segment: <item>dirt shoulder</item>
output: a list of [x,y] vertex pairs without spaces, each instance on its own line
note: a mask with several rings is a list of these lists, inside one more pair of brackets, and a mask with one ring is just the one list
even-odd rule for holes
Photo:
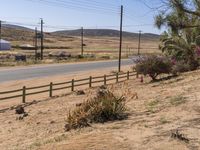
[[[146,149],[151,150],[196,150],[200,149],[200,101],[199,103],[200,95],[199,91],[200,85],[200,78],[199,76],[200,70],[188,73],[169,80],[153,83],[149,83],[149,79],[145,77],[145,83],[140,83],[139,79],[132,79],[128,81],[109,86],[109,88],[117,95],[121,95],[130,88],[130,92],[126,96],[128,101],[127,104],[130,115],[127,120],[110,122],[103,124],[94,124],[90,127],[79,130],[68,132],[64,131],[65,120],[69,111],[70,110],[76,107],[75,105],[87,99],[91,94],[95,94],[96,88],[89,89],[85,90],[86,95],[78,96],[76,94],[72,94],[65,97],[60,97],[38,103],[25,108],[29,115],[22,120],[16,120],[17,115],[15,114],[14,110],[9,110],[3,113],[0,113],[0,149],[4,150],[5,149],[40,149],[44,150],[48,149],[69,150],[94,150],[92,149],[100,150],[104,149],[113,150],[117,149],[122,150],[142,150]],[[177,138],[171,138],[171,136],[177,129],[182,135],[190,141],[186,142]],[[136,92],[138,96],[138,100],[132,97]]]
[[[102,69],[87,71],[82,71],[74,73],[53,76],[47,77],[38,78],[34,78],[26,80],[20,80],[7,82],[1,83],[0,90],[1,92],[6,91],[14,90],[18,89],[22,89],[23,86],[26,86],[27,88],[32,87],[50,84],[50,82],[56,83],[72,81],[70,80],[74,79],[76,80],[81,79],[88,78],[91,76],[93,77],[98,76],[102,76],[105,74],[110,74],[113,72],[117,71],[117,67],[113,68],[110,68]],[[20,98],[16,98],[8,100],[2,101],[0,103],[0,110],[4,108],[5,108],[16,105],[21,104],[22,100],[21,96]],[[39,101],[37,100],[42,100],[48,98],[49,94],[47,93],[43,93],[45,94],[39,94],[31,96],[27,96],[26,100],[28,101],[26,102],[30,102],[34,100]],[[69,93],[71,92],[69,88],[68,90],[63,89],[65,90],[57,91],[53,92],[53,96],[58,95]],[[127,65],[122,67],[123,71],[125,72],[129,70],[131,70],[131,66]],[[84,89],[89,87],[87,86],[83,86],[79,88],[78,89]],[[10,94],[8,95],[0,95],[0,97],[12,96]],[[15,95],[20,94],[18,95],[23,94],[20,92],[18,93],[14,93]],[[43,88],[38,91],[45,90],[47,88]],[[36,92],[37,90],[33,90],[32,92]],[[76,91],[77,88],[75,88]],[[94,84],[97,85],[99,84]],[[63,84],[62,87],[64,86]]]

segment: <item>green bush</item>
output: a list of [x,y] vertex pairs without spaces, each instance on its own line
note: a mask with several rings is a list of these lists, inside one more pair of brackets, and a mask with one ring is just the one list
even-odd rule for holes
[[197,36],[195,42],[196,45],[199,46],[200,46],[200,36]]
[[124,119],[126,110],[125,101],[126,101],[124,97],[115,97],[114,94],[107,90],[100,90],[98,93],[97,97],[94,98],[83,103],[72,112],[70,112],[67,119],[67,123],[65,126],[65,130],[68,131],[72,129],[82,128],[85,127],[90,126],[90,123],[103,123],[109,121]]
[[156,56],[147,56],[149,57],[144,57],[138,60],[136,64],[136,68],[135,68],[137,73],[145,75],[149,75],[152,79],[152,80],[156,80],[156,77],[161,74],[169,74],[171,73],[173,64],[171,60],[166,57]]
[[110,56],[104,55],[106,56],[101,56],[102,59],[110,59]]

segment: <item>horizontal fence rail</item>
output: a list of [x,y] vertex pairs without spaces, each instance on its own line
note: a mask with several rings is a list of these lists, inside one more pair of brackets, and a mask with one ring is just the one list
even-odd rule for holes
[[[78,87],[86,85],[90,88],[96,83],[102,83],[102,85],[107,85],[108,83],[108,81],[113,81],[113,80],[117,83],[121,79],[129,80],[130,78],[130,77],[134,76],[138,77],[138,75],[135,71],[129,72],[130,71],[123,73],[118,73],[107,75],[92,77],[91,75],[89,78],[79,79],[77,80],[73,79],[70,81],[63,82],[57,83],[52,83],[44,85],[32,87],[28,87],[28,89],[25,85],[23,88],[15,90],[9,91],[0,92],[0,101],[21,97],[22,99],[22,103],[26,103],[26,96],[35,95],[43,93],[49,93],[49,97],[53,97],[53,92],[56,91],[67,89],[71,89],[72,93],[75,89],[75,87]],[[2,95],[6,95],[5,97],[1,97]],[[8,95],[9,94],[11,95]]]

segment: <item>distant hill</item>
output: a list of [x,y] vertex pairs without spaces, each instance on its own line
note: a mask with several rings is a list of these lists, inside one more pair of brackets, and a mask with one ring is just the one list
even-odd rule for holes
[[[119,32],[118,30],[106,29],[84,29],[84,35],[87,36],[102,36],[115,37],[119,37]],[[80,36],[81,33],[81,29],[77,29],[79,30],[66,30],[53,32],[53,34],[57,35],[68,36]],[[142,38],[149,39],[158,39],[160,36],[156,34],[148,33],[144,33],[143,35],[142,33]],[[127,37],[138,38],[138,33],[126,32],[124,30],[123,34],[123,37]]]
[[9,41],[29,41],[33,39],[34,35],[34,30],[32,30],[32,29],[21,26],[16,25],[4,24],[2,26],[2,38]]
[[[2,38],[4,38],[7,40],[13,41],[18,40],[24,40],[29,41],[33,39],[34,35],[34,30],[26,27],[15,25],[7,24],[3,24],[2,27]],[[110,37],[119,37],[119,32],[118,30],[106,29],[84,29],[84,36],[93,37],[93,36],[98,37],[103,37],[101,36]],[[80,36],[81,32],[81,29],[77,29],[79,30],[68,30],[58,31],[47,33],[45,33],[45,37],[54,36],[52,37],[62,36],[66,37],[73,36]],[[142,35],[142,39],[152,40],[156,40],[159,39],[159,35],[150,33],[143,33]],[[124,30],[123,35],[123,37],[128,37],[138,39],[138,33],[125,32]]]
[[5,28],[13,29],[20,30],[32,31],[34,30],[26,27],[25,27],[17,25],[6,24],[2,24],[2,27]]

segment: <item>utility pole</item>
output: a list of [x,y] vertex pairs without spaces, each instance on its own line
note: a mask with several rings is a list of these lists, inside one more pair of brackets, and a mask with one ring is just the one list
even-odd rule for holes
[[41,17],[41,36],[40,34],[41,38],[41,60],[43,60],[43,49],[44,51],[43,42],[44,38],[43,31],[43,23],[44,25],[43,20]]
[[83,26],[81,29],[81,55],[83,56],[84,49],[83,36]]
[[141,47],[140,48],[141,39],[141,35],[142,31],[140,29],[139,31],[139,35],[138,48],[138,55],[140,55],[140,51]]
[[35,60],[37,60],[37,52],[38,48],[37,43],[37,36],[38,38],[37,34],[38,36],[37,31],[37,26],[35,29]]
[[2,38],[1,40],[2,36],[2,21],[0,19],[0,51],[1,49],[1,42]]
[[123,18],[123,5],[121,5],[121,10],[120,23],[120,39],[119,52],[119,58],[118,71],[119,73],[121,70],[121,60],[122,46],[122,32]]

